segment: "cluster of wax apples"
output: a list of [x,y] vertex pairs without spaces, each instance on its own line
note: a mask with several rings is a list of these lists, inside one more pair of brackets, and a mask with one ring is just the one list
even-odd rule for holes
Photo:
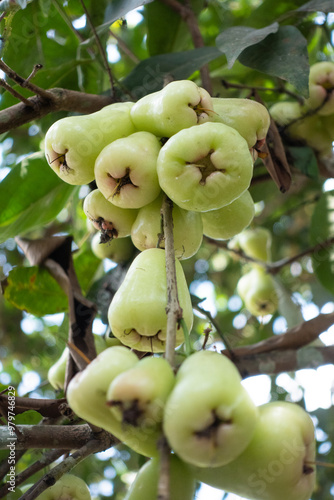
[[132,449],[150,459],[139,472],[126,497],[127,500],[156,500],[159,471],[159,455],[158,444],[163,432],[172,450],[171,463],[171,499],[176,500],[193,500],[196,481],[201,481],[215,487],[257,500],[308,500],[314,488],[315,480],[315,448],[313,423],[308,414],[298,405],[285,402],[274,402],[256,407],[241,382],[241,378],[235,366],[228,358],[217,352],[209,351],[200,351],[190,355],[181,365],[176,375],[164,357],[152,356],[139,359],[135,353],[123,346],[113,346],[104,350],[81,372],[72,379],[67,390],[68,403],[79,417],[111,433]]
[[334,62],[320,62],[311,66],[309,80],[309,98],[305,100],[303,104],[296,102],[281,102],[274,104],[270,110],[271,115],[278,125],[284,126],[284,133],[293,140],[302,141],[318,152],[320,156],[332,156],[332,144],[334,140]]
[[254,215],[254,203],[248,190],[258,149],[264,143],[270,120],[266,107],[252,100],[213,98],[203,89],[191,81],[173,81],[160,91],[147,95],[136,103],[126,102],[112,104],[93,114],[69,117],[59,120],[48,130],[45,140],[45,151],[47,160],[56,173],[66,182],[77,185],[85,184],[95,180],[98,188],[90,193],[84,201],[84,211],[100,232],[102,247],[108,240],[131,236],[134,245],[140,250],[164,245],[159,237],[161,230],[160,213],[163,193],[167,194],[174,203],[174,235],[176,256],[181,259],[189,258],[196,253],[201,243],[203,234],[216,239],[228,239],[249,225]]

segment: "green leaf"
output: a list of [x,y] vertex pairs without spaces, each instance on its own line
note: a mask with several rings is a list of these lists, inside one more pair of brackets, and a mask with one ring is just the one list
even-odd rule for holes
[[[313,245],[320,244],[330,238],[334,238],[334,190],[332,190],[323,194],[316,205],[311,219],[310,236],[310,240]],[[312,254],[312,262],[314,271],[321,284],[332,293],[334,293],[334,244],[328,247],[320,249]]]
[[30,267],[17,267],[12,269],[6,279],[2,283],[4,298],[11,303],[14,307],[40,317],[48,314],[52,314],[67,311],[68,307],[68,300],[66,295],[56,281],[47,270],[36,266]]
[[164,83],[164,78],[169,75],[175,80],[187,79],[191,74],[209,62],[221,56],[221,52],[216,47],[204,47],[187,51],[165,54],[152,57],[140,62],[134,69],[122,82],[125,87],[131,91],[131,94],[138,98],[161,89]]
[[42,418],[41,414],[34,410],[28,410],[24,412],[15,416],[15,425],[36,425],[40,422]]
[[277,33],[269,35],[261,42],[251,47],[246,48],[237,59],[246,66],[272,76],[278,77],[289,82],[304,96],[308,97],[308,89],[309,67],[307,47],[307,41],[297,28],[293,26],[281,26]]
[[239,26],[228,28],[218,35],[216,40],[216,44],[220,51],[226,54],[228,62],[228,67],[231,68],[241,53],[247,48],[260,42],[266,38],[269,34],[276,33],[279,28],[279,24],[276,22],[262,29],[256,29],[244,26]]
[[58,177],[48,165],[44,157],[44,153],[37,153],[24,159],[20,164],[16,165],[0,184],[0,242],[4,242],[8,238],[24,234],[32,230],[51,222],[64,207],[76,187],[65,183]]
[[314,150],[308,147],[288,147],[288,151],[291,155],[294,166],[302,172],[302,173],[310,178],[315,179],[319,178],[319,173],[317,160],[315,155]]

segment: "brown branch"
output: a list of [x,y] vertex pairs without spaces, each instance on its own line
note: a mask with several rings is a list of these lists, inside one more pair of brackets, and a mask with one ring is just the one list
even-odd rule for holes
[[61,111],[76,112],[86,114],[94,112],[99,110],[105,106],[115,102],[110,96],[88,94],[76,91],[59,88],[53,88],[48,91],[49,99],[46,100],[38,95],[27,99],[33,104],[29,107],[23,103],[19,103],[4,110],[0,111],[0,134],[16,128],[32,121],[43,117],[50,113]]
[[[200,48],[205,46],[203,38],[199,28],[198,20],[192,8],[191,4],[189,0],[185,0],[185,3],[183,4],[176,0],[160,0],[180,15],[180,16],[187,25],[192,38],[193,42],[195,48]],[[205,88],[212,96],[212,86],[208,64],[204,64],[200,69],[200,73],[202,82],[202,87]]]
[[[66,399],[37,399],[33,398],[21,397],[15,396],[15,406],[14,410],[15,414],[19,414],[24,412],[28,410],[34,410],[40,413],[43,417],[52,418],[56,418],[64,415],[64,402],[66,405]],[[7,415],[8,409],[8,397],[4,394],[0,394],[0,414]]]
[[26,87],[28,83],[32,79],[33,79],[36,74],[39,70],[43,68],[43,65],[41,64],[35,64],[31,73],[26,79],[24,85]]
[[33,93],[42,98],[48,101],[53,97],[49,90],[43,89],[33,84],[28,80],[23,78],[19,75],[0,59],[0,69],[12,80],[20,86],[29,90]]
[[0,86],[2,87],[10,93],[17,99],[25,104],[25,105],[33,107],[33,103],[28,99],[11,87],[4,79],[0,79]]

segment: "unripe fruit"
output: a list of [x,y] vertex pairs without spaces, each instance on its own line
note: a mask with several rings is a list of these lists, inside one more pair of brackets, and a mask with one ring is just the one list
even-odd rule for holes
[[150,357],[141,360],[132,368],[120,374],[112,381],[107,393],[107,403],[113,416],[123,424],[124,428],[131,426],[143,428],[157,427],[161,425],[165,403],[175,383],[175,376],[170,364],[164,358]]
[[38,496],[38,500],[90,500],[91,498],[90,492],[88,487],[86,483],[80,478],[72,474],[65,474],[52,486],[48,488]]
[[249,312],[255,316],[264,316],[268,314],[274,314],[278,307],[278,295],[275,284],[274,278],[263,269],[257,266],[249,272],[240,279],[237,286],[237,290],[245,305]]
[[204,212],[218,209],[232,202],[242,194],[249,187],[253,171],[253,160],[246,141],[236,130],[221,123],[206,123],[202,125],[182,130],[172,137],[162,148],[159,155],[157,167],[160,185],[164,192],[178,205],[183,209]]
[[170,137],[183,129],[211,120],[209,112],[213,110],[211,98],[206,90],[198,86],[193,82],[188,80],[172,81],[160,91],[148,95],[140,99],[133,107],[131,111],[131,117],[137,129],[150,132],[160,137]]
[[247,229],[243,231],[237,236],[237,240],[239,245],[245,254],[250,257],[255,259],[267,262],[271,260],[271,246],[272,242],[271,233],[266,228],[258,227],[253,229]]
[[95,256],[101,259],[107,258],[111,260],[116,263],[121,264],[128,261],[134,255],[135,249],[130,238],[129,237],[123,238],[112,239],[112,240],[101,244],[101,237],[100,233],[96,233],[93,237],[91,243],[91,247],[93,252]]
[[253,100],[237,98],[212,98],[214,112],[212,120],[223,123],[237,130],[243,138],[247,141],[249,148],[256,146],[261,147],[267,134],[270,124],[270,116],[265,106]]
[[258,411],[248,394],[241,384],[241,377],[235,365],[226,357],[216,352],[210,351],[199,351],[186,359],[182,364],[176,376],[176,383],[166,403],[163,427],[165,435],[171,447],[185,462],[201,467],[217,467],[234,459],[244,450],[251,440],[258,419]]
[[334,113],[334,63],[329,61],[323,61],[312,65],[310,68],[309,83],[309,97],[305,102],[305,104],[308,108],[317,109],[317,114],[326,116]]
[[241,195],[241,196],[231,203],[217,210],[208,211],[201,214],[203,225],[203,234],[211,238],[219,240],[226,240],[238,234],[246,228],[250,224],[253,219],[255,210],[253,200],[248,190]]
[[[201,217],[199,213],[187,211],[182,209],[174,204],[173,210],[174,244],[175,256],[181,260],[192,257],[198,250],[201,244],[203,234]],[[166,247],[162,235],[162,229],[161,210],[163,198],[161,195],[151,203],[140,209],[131,230],[131,237],[134,244],[138,249],[142,251],[149,248],[155,248],[159,245],[160,249]]]
[[87,115],[67,117],[59,120],[53,124],[47,132],[45,138],[45,154],[48,162],[51,167],[61,179],[70,184],[77,185],[87,184],[94,180],[94,163],[101,150],[108,144],[115,140],[129,135],[135,132],[135,128],[130,117],[130,110],[134,103],[130,102],[110,104],[97,112]]
[[284,402],[272,402],[259,407],[260,416],[250,444],[235,460],[224,466],[215,469],[191,468],[198,480],[217,488],[254,500],[280,500],[284,498],[288,500],[309,500],[315,487],[315,450],[314,427],[311,418],[302,408],[295,404]]
[[117,206],[126,209],[130,209],[139,208],[153,201],[159,194],[161,190],[159,185],[157,173],[157,160],[161,145],[158,139],[152,134],[148,132],[137,132],[126,138],[115,141],[103,149],[97,158],[95,164],[95,177],[97,186],[105,198]]
[[[166,308],[167,304],[167,284],[165,264],[165,251],[161,249],[149,249],[140,253],[133,261],[124,280],[111,301],[108,313],[109,322],[113,335],[118,338],[126,345],[137,350],[147,352],[161,352],[165,350],[167,320]],[[183,312],[183,317],[189,331],[192,327],[193,315],[190,295],[181,264],[175,260],[179,301]],[[176,335],[176,347],[184,342],[184,336],[182,328],[178,328]]]
[[67,391],[67,396],[68,404],[77,415],[88,422],[102,428],[115,436],[128,446],[138,453],[147,456],[158,456],[157,441],[160,436],[160,430],[150,429],[142,429],[134,427],[125,429],[121,422],[113,417],[107,404],[107,391],[112,381],[121,373],[133,367],[138,363],[138,359],[134,352],[124,347],[115,346],[105,350],[90,363],[84,370],[80,372],[70,381]]
[[109,201],[105,199],[101,192],[97,189],[89,193],[84,200],[83,209],[87,217],[92,221],[94,225],[101,233],[101,241],[106,242],[114,238],[123,238],[130,235],[132,225],[137,217],[138,211],[136,210],[119,208]]

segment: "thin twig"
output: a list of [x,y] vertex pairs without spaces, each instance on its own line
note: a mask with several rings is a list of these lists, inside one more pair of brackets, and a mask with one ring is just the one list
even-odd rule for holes
[[256,91],[271,92],[279,93],[288,95],[292,97],[302,104],[303,104],[304,100],[301,96],[289,90],[282,86],[274,87],[253,86],[245,84],[241,84],[233,83],[223,79],[221,82],[223,86],[227,89],[231,88],[243,90],[250,90],[252,94]]
[[43,68],[43,65],[41,64],[35,64],[31,73],[26,79],[24,85],[26,87],[28,83],[29,83],[31,79],[33,79],[36,74],[39,70]]
[[26,105],[31,107],[35,107],[34,106],[33,102],[32,102],[21,94],[11,87],[5,80],[1,78],[0,81],[0,86],[2,87],[10,93],[17,99],[24,103]]
[[114,86],[114,81],[112,73],[107,59],[105,51],[102,46],[101,41],[93,24],[88,10],[85,5],[84,0],[80,0],[82,6],[86,15],[87,20],[92,30],[95,39],[101,56],[103,60],[105,68],[107,72],[110,83],[112,94],[113,96],[115,91]]
[[109,31],[110,35],[116,39],[119,47],[135,64],[137,64],[141,61],[140,60],[131,50],[125,43],[122,39],[111,30],[109,28]]
[[29,90],[41,98],[48,101],[52,101],[54,95],[49,91],[43,89],[33,84],[20,76],[6,64],[0,59],[0,69],[12,80],[20,86]]

